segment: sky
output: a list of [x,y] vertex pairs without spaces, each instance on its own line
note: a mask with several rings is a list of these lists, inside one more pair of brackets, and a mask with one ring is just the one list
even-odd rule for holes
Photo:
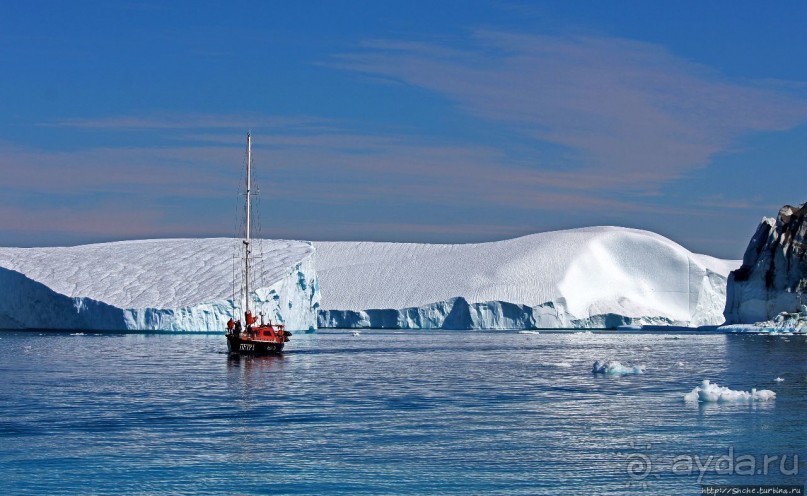
[[129,239],[238,235],[247,130],[252,130],[259,234],[274,238],[454,243],[491,241],[545,231],[597,225],[614,225],[655,231],[698,253],[740,259],[761,218],[775,215],[781,206],[807,202],[807,2],[487,1],[328,1],[262,2],[43,1],[6,2],[0,26],[0,246],[52,246]]

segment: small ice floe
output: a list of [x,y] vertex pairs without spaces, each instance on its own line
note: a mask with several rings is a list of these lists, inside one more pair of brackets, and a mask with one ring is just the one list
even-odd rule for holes
[[776,382],[783,382],[786,380],[780,377],[777,377],[773,380]]
[[598,360],[593,363],[592,374],[619,375],[624,375],[641,374],[645,372],[645,365],[624,366],[618,361],[602,361]]
[[675,364],[679,367],[684,367],[686,366],[685,362],[681,361],[680,361]]
[[361,332],[357,331],[353,331],[352,334],[352,336],[357,337],[361,336]]
[[555,363],[549,363],[546,365],[559,368],[571,368],[572,366],[570,363],[566,362],[557,362]]
[[71,333],[68,335],[73,336],[82,336],[86,335],[85,333],[81,332],[77,332],[75,333]]
[[744,391],[737,391],[711,383],[709,380],[704,380],[701,385],[695,388],[684,396],[685,402],[702,402],[706,403],[725,402],[760,402],[772,400],[776,399],[776,393],[769,390],[758,390],[754,387],[750,392]]
[[578,331],[573,333],[576,335],[591,335],[595,334],[591,331]]
[[541,334],[540,333],[539,331],[527,330],[522,330],[517,332],[520,334],[537,335]]

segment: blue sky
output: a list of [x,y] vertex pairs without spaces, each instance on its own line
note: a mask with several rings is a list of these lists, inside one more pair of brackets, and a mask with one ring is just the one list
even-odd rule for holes
[[773,216],[781,205],[807,202],[804,186],[807,137],[807,3],[798,2],[481,2],[153,2],[147,0],[122,2],[18,2],[5,4],[0,26],[0,246],[60,245],[133,238],[235,236],[246,129],[252,129],[263,236],[322,240],[380,240],[430,242],[476,242],[579,226],[616,225],[654,230],[697,252],[738,259],[762,216]]

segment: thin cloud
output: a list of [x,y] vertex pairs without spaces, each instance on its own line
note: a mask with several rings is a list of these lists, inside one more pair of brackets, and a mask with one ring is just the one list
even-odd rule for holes
[[696,200],[694,204],[709,210],[722,210],[733,211],[742,210],[776,212],[782,206],[770,203],[766,204],[761,196],[743,199],[739,198],[728,198],[724,195],[710,195]]
[[12,205],[0,205],[0,240],[4,246],[28,246],[57,245],[66,246],[78,243],[86,243],[133,239],[235,236],[237,231],[217,227],[204,218],[188,218],[180,220],[171,218],[168,212],[156,206],[129,205],[118,202],[104,202],[90,206],[67,206],[57,207],[49,206],[23,207]]
[[83,195],[98,193],[154,193],[190,197],[215,191],[215,185],[228,179],[230,175],[227,167],[232,165],[233,157],[239,157],[238,151],[227,147],[180,147],[154,148],[132,147],[111,148],[107,147],[64,151],[46,151],[0,143],[0,162],[4,174],[3,189],[40,193]]
[[[451,238],[459,236],[466,239],[474,239],[488,241],[492,239],[505,239],[534,233],[534,226],[493,224],[485,223],[469,223],[441,224],[398,222],[363,222],[348,221],[337,224],[313,223],[310,227],[317,235],[312,239],[316,241],[339,240],[345,240],[347,235],[351,240],[358,241],[362,240],[383,241],[387,240],[400,242],[402,237],[411,239],[416,238],[443,238],[446,242],[450,242]],[[292,228],[279,233],[282,237],[312,237],[299,229]]]
[[472,38],[473,49],[459,49],[442,44],[380,40],[364,42],[358,51],[338,56],[332,64],[340,68],[395,80],[434,91],[453,101],[460,110],[481,118],[497,121],[513,127],[529,139],[560,145],[575,152],[580,165],[574,171],[546,174],[539,180],[574,189],[574,182],[597,183],[606,188],[620,188],[628,181],[639,187],[651,187],[680,177],[695,168],[706,166],[715,154],[732,151],[739,138],[749,133],[787,130],[807,120],[807,101],[791,94],[782,83],[765,85],[731,81],[710,68],[678,57],[658,45],[616,38],[600,37],[558,37],[479,31]]
[[[546,172],[530,167],[529,163],[507,157],[502,151],[492,146],[448,144],[417,136],[364,134],[343,129],[335,131],[307,129],[303,132],[255,136],[256,173],[269,175],[274,197],[297,198],[303,193],[319,203],[348,204],[355,201],[390,203],[416,201],[436,206],[460,207],[485,205],[529,209],[606,208],[623,212],[643,208],[623,199],[618,201],[592,194],[585,189],[607,185],[625,185],[630,179],[600,174],[576,177],[560,172]],[[178,143],[174,146],[136,147],[105,147],[63,151],[47,151],[0,144],[0,163],[11,165],[2,188],[33,193],[66,195],[129,194],[149,200],[177,197],[202,200],[228,196],[240,187],[239,163],[243,160],[243,138],[230,133],[189,134],[181,132],[168,140]],[[128,118],[109,119],[125,122]]]
[[78,234],[94,236],[113,237],[137,236],[146,234],[155,235],[155,228],[161,217],[160,212],[152,209],[137,209],[125,208],[115,203],[107,203],[100,208],[49,207],[26,208],[10,205],[0,205],[0,229],[6,233],[37,233],[42,232],[74,235]]
[[44,127],[68,128],[90,130],[112,130],[116,131],[135,130],[180,130],[203,129],[236,129],[240,130],[254,128],[295,128],[314,125],[323,125],[329,123],[328,119],[317,117],[304,116],[294,117],[276,117],[257,114],[235,115],[200,114],[183,114],[167,113],[162,115],[150,116],[118,116],[112,117],[60,119],[39,123]]
[[[249,125],[228,116],[174,114],[162,125],[163,116],[121,116],[98,120],[64,120],[83,129],[106,129],[123,135],[160,128],[162,141],[151,147],[101,147],[59,151],[37,150],[0,142],[0,167],[4,171],[5,215],[25,228],[6,224],[6,233],[74,232],[103,239],[169,235],[231,234],[229,211],[242,180],[238,168],[243,158],[243,127],[255,128],[256,170],[268,180],[259,182],[276,200],[270,205],[275,219],[287,219],[273,229],[273,235],[320,239],[358,236],[365,239],[480,240],[526,234],[549,227],[562,227],[550,216],[538,216],[525,228],[523,220],[506,220],[515,212],[562,213],[566,221],[562,226],[591,224],[588,212],[598,212],[598,222],[623,222],[629,215],[699,215],[697,210],[649,205],[637,196],[653,188],[635,189],[636,181],[649,185],[658,184],[660,174],[652,169],[624,172],[601,164],[549,169],[539,168],[528,154],[509,154],[499,145],[472,144],[419,135],[357,130],[355,124],[307,117],[253,116]],[[41,205],[38,213],[7,209],[34,200],[30,195],[64,199],[65,207]],[[307,220],[303,226],[296,225],[295,208],[314,211],[335,210],[321,226]],[[124,195],[126,208],[98,208],[99,202],[111,195]],[[194,217],[193,204],[207,210],[211,204],[224,206],[216,219],[207,213]],[[282,132],[254,125],[256,121],[264,125],[297,122],[299,126],[283,126]],[[378,211],[395,212],[395,219],[377,223]],[[459,216],[488,222],[456,223]],[[149,215],[131,217],[141,204]],[[93,204],[96,214],[86,209],[65,206]],[[419,206],[416,214],[406,215],[412,204]],[[685,173],[681,167],[663,177]],[[367,205],[366,211],[357,210],[356,205]],[[501,225],[491,220],[502,215]]]

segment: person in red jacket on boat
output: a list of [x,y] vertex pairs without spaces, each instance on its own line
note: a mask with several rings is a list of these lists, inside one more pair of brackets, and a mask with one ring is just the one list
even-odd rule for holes
[[[231,317],[227,323],[228,334],[233,334],[237,327],[241,327],[236,325],[236,324]],[[240,332],[240,329],[237,330]]]

